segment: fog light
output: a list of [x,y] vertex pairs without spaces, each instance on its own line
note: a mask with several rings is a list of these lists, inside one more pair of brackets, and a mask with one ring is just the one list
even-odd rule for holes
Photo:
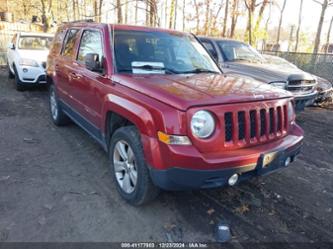
[[27,68],[23,68],[23,72],[26,73],[28,72],[28,69]]
[[291,161],[291,157],[288,157],[285,161],[284,165],[287,166],[289,165]]
[[233,186],[237,183],[238,179],[238,174],[235,174],[231,176],[228,180],[228,184],[231,186]]

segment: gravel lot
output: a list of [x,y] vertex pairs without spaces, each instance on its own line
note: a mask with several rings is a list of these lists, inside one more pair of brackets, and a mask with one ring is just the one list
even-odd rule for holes
[[6,69],[2,68],[0,72],[0,241],[110,241],[114,242],[127,241],[214,241],[214,230],[216,222],[223,221],[230,224],[234,242],[333,242],[333,109],[310,108],[297,117],[299,124],[305,129],[306,135],[303,152],[295,163],[287,169],[265,177],[251,180],[236,187],[204,191],[182,192],[165,192],[155,201],[149,205],[138,208],[127,205],[118,195],[109,173],[107,157],[99,145],[82,130],[74,124],[60,128],[54,126],[51,122],[48,111],[47,92],[45,88],[40,88],[18,93],[14,88],[14,81],[7,79]]

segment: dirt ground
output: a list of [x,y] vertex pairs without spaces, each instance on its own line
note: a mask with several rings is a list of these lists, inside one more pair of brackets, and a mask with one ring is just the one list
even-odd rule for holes
[[127,205],[119,196],[111,179],[106,155],[96,142],[77,126],[73,124],[62,128],[55,127],[51,122],[48,111],[47,92],[45,88],[40,88],[23,92],[16,92],[13,80],[7,80],[6,69],[1,69],[0,76],[0,241],[88,241],[92,242],[103,241],[119,242],[124,241],[214,241],[215,224],[222,221],[230,225],[233,242],[333,242],[333,109],[310,108],[298,116],[298,122],[304,129],[306,133],[303,151],[296,162],[286,169],[265,177],[257,178],[233,188],[186,192],[165,192],[155,201],[149,205],[137,208]]

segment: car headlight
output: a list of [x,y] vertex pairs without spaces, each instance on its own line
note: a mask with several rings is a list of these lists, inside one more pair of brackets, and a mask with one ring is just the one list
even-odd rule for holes
[[293,103],[290,101],[289,100],[288,107],[288,119],[291,123],[292,122],[295,120],[295,111]]
[[19,65],[24,66],[28,66],[37,67],[39,66],[37,62],[38,61],[36,61],[32,59],[25,58],[21,58],[19,61]]
[[200,138],[208,138],[214,132],[215,128],[215,122],[214,118],[210,112],[204,110],[200,110],[195,113],[192,117],[191,122],[191,130],[193,135]]
[[278,88],[282,89],[286,89],[286,82],[273,82],[269,84],[271,85]]

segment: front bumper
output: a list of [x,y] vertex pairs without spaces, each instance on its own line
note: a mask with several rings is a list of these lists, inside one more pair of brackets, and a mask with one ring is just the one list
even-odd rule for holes
[[[228,185],[228,180],[233,174],[239,174],[238,183],[255,176],[264,175],[268,174],[282,168],[285,168],[285,162],[287,158],[290,158],[292,163],[295,160],[296,156],[300,153],[303,142],[303,138],[298,140],[295,144],[285,149],[277,148],[276,150],[265,153],[261,153],[256,163],[236,167],[214,170],[197,170],[185,168],[175,167],[165,170],[150,169],[150,174],[154,184],[165,190],[181,190],[200,189],[222,187]],[[265,155],[273,155],[274,159],[267,164],[264,165],[264,159]]]
[[318,93],[316,92],[311,93],[306,95],[299,95],[301,96],[295,95],[295,110],[298,112],[302,111],[306,108],[305,107],[312,105],[315,101]]
[[42,67],[41,66],[37,67],[23,66],[19,66],[17,69],[18,75],[21,83],[26,84],[46,84],[46,76],[45,69]]
[[[155,185],[167,190],[182,190],[221,187],[227,185],[229,177],[236,173],[239,174],[239,181],[242,181],[250,177],[260,175],[264,175],[284,167],[285,161],[289,156],[292,162],[300,152],[303,142],[303,131],[298,125],[294,125],[285,137],[269,142],[246,148],[231,150],[210,154],[203,154],[195,150],[194,146],[171,146],[161,143],[161,154],[164,162],[164,166],[157,167],[153,160],[147,160],[150,165],[150,172],[151,178]],[[274,159],[267,167],[263,167],[263,158],[274,153]],[[158,144],[152,144],[155,148]],[[158,156],[158,153],[153,154]]]

